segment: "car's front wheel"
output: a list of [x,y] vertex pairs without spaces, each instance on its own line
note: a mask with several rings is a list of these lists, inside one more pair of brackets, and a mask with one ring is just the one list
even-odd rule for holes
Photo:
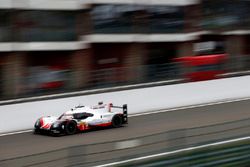
[[35,134],[40,134],[40,129],[36,128],[35,128],[33,132]]
[[77,125],[75,121],[68,121],[65,125],[65,131],[67,135],[71,135],[76,133],[77,129]]

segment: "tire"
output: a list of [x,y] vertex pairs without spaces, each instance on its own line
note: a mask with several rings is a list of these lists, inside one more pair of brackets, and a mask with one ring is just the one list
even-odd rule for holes
[[41,122],[40,124],[40,119],[38,119],[35,124],[34,126],[34,130],[33,133],[35,134],[39,134],[40,132]]
[[40,129],[36,128],[35,128],[33,132],[35,134],[40,134]]
[[77,125],[75,121],[70,121],[66,123],[65,126],[65,132],[67,135],[71,135],[76,133],[77,129]]
[[122,120],[121,116],[117,115],[115,115],[112,119],[112,127],[117,128],[121,126],[122,124]]

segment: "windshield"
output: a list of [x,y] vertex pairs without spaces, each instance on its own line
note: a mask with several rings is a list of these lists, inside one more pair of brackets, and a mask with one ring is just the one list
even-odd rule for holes
[[65,120],[68,119],[73,119],[73,114],[65,114],[65,113],[61,115],[58,119],[58,120],[65,119]]
[[75,119],[86,119],[86,118],[94,116],[92,113],[82,112],[84,113],[79,113],[69,114],[65,114],[65,113],[61,115],[58,119],[59,120]]
[[91,113],[84,112],[82,113],[77,113],[73,114],[74,119],[85,119],[89,117],[92,117],[94,115]]

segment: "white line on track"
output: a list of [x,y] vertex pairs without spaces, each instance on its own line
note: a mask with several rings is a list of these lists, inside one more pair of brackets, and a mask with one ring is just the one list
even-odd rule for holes
[[24,130],[22,131],[12,132],[8,133],[0,134],[0,137],[5,136],[12,135],[26,133],[34,131],[31,129],[28,130]]
[[234,99],[226,100],[214,102],[200,104],[194,105],[192,105],[181,107],[172,108],[168,109],[157,110],[157,111],[146,112],[134,114],[129,115],[129,117],[143,116],[144,115],[154,114],[166,112],[179,110],[188,109],[196,108],[201,107],[210,106],[214,105],[223,104],[235,102],[242,101],[250,100],[250,97],[244,97],[246,98]]
[[[167,112],[172,111],[187,109],[191,109],[193,108],[209,106],[214,105],[230,103],[235,102],[241,101],[250,100],[250,97],[244,97],[246,98],[235,99],[225,100],[217,102],[213,102],[209,103],[201,104],[187,106],[174,108],[168,109],[164,109],[156,111],[146,112],[142,113],[132,114],[128,115],[128,117],[145,116],[143,115],[155,114]],[[0,134],[0,137],[5,136],[18,134],[31,132],[33,130],[31,129],[27,130],[21,131],[6,133]]]
[[142,157],[134,158],[127,160],[116,162],[106,164],[95,166],[93,167],[107,167],[117,165],[119,165],[130,162],[138,161],[147,159],[152,158],[163,156],[169,155],[173,154],[178,153],[189,151],[197,149],[206,148],[206,147],[215,146],[219,145],[226,144],[239,141],[248,140],[250,139],[250,136],[246,136],[248,137],[245,137],[229,140],[218,142],[213,143],[209,144],[201,145],[199,146],[186,148],[173,151],[161,153],[147,156]]

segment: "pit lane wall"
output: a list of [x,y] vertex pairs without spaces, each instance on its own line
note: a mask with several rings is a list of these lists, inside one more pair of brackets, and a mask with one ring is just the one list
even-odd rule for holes
[[250,97],[250,76],[245,76],[241,77],[238,77],[214,80],[207,81],[186,83],[171,85],[153,87],[119,91],[80,96],[55,99],[20,103],[0,106],[1,121],[0,122],[0,134],[9,132],[32,129],[35,121],[41,116],[52,115],[58,116],[64,112],[79,104],[84,105],[95,105],[100,101],[107,102],[111,102],[116,105],[128,104],[128,111],[130,115],[138,113],[148,112],[157,110],[168,109],[193,105],[223,101]]

